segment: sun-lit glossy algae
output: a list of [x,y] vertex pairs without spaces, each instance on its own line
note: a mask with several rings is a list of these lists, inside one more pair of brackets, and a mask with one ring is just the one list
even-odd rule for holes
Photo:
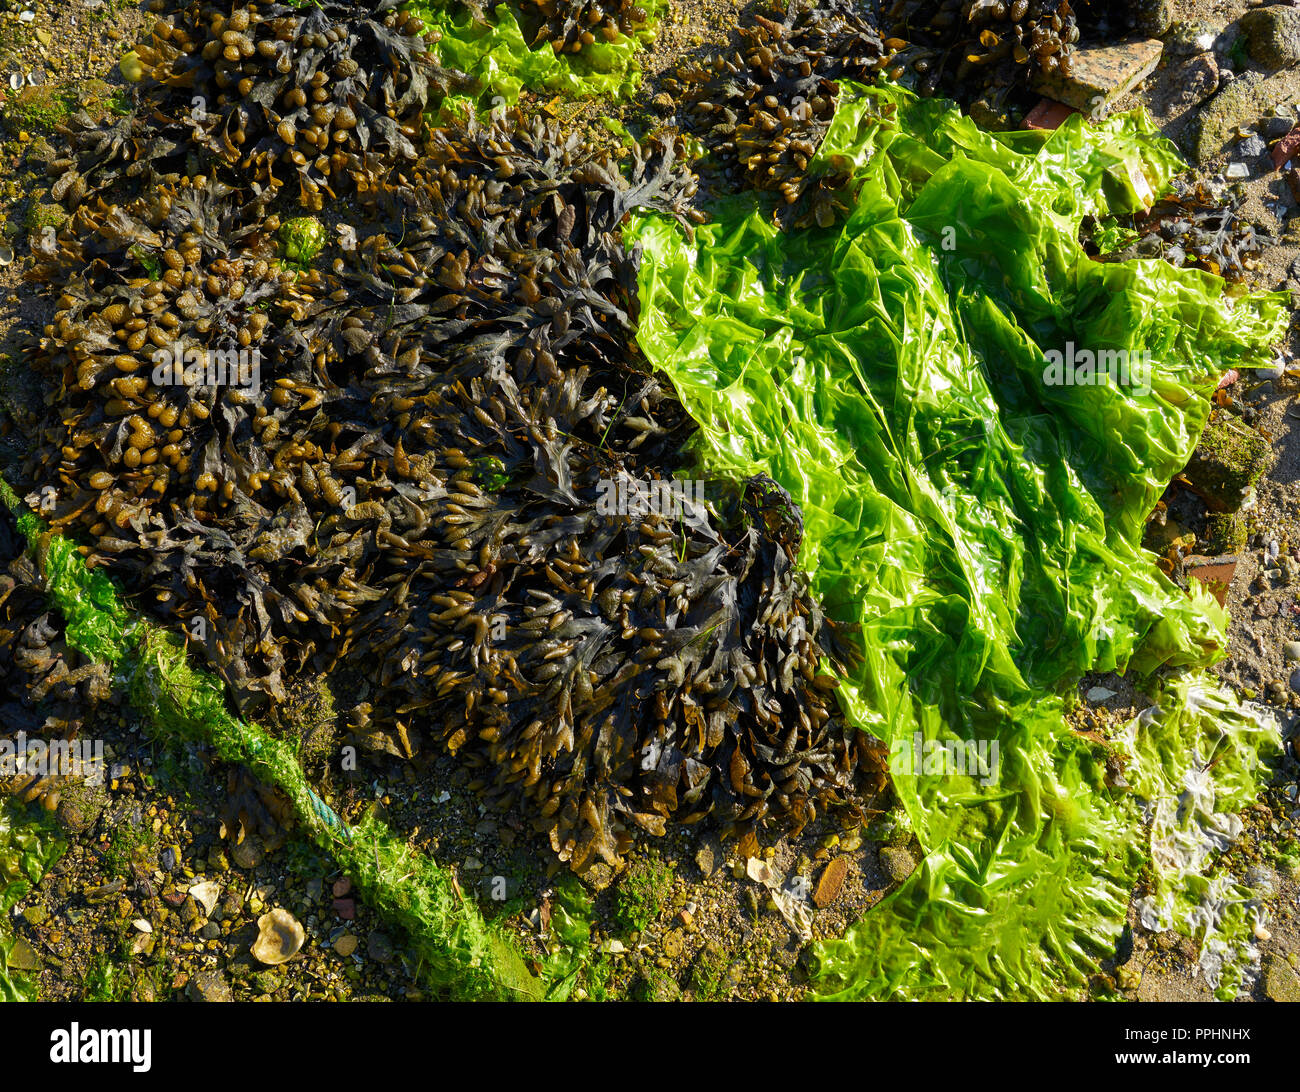
[[0,1001],[31,1000],[36,997],[37,987],[29,960],[21,958],[22,949],[29,946],[15,934],[10,916],[15,905],[28,894],[66,849],[66,843],[59,838],[48,816],[5,799],[0,801]]
[[[1062,694],[1083,671],[1206,664],[1217,656],[1224,616],[1204,595],[1179,592],[1138,547],[1141,524],[1165,484],[1183,466],[1208,415],[1208,394],[1226,368],[1255,359],[1284,328],[1276,296],[1228,302],[1218,279],[1151,261],[1104,265],[1088,261],[1075,240],[1084,213],[1131,210],[1177,168],[1177,157],[1142,116],[1122,116],[1090,131],[1074,120],[1049,137],[985,135],[956,112],[896,90],[866,89],[844,96],[817,163],[852,176],[846,221],[782,235],[770,225],[767,207],[743,198],[727,203],[691,243],[662,218],[638,217],[627,234],[644,248],[638,340],[650,361],[667,372],[699,426],[698,453],[709,473],[770,473],[803,509],[806,531],[801,559],[831,618],[860,622],[864,661],[839,692],[851,717],[907,755],[953,739],[999,744],[994,774],[911,771],[894,762],[894,783],[927,856],[915,875],[841,942],[823,948],[823,985],[840,996],[1053,996],[1083,982],[1097,955],[1116,938],[1143,849],[1134,809],[1113,799],[1093,748],[1064,724]],[[1122,351],[1149,368],[1122,385],[1047,386],[1048,353],[1072,349]]]

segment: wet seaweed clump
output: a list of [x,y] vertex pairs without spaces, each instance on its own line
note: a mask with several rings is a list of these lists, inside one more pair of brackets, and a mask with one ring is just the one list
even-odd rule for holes
[[[0,739],[10,744],[9,755],[14,757],[20,742],[56,747],[100,734],[100,721],[120,714],[109,669],[86,658],[67,644],[61,617],[47,606],[41,576],[8,512],[0,511],[0,638]],[[64,771],[50,768],[48,760],[31,768],[0,769],[0,788],[26,802],[39,799],[49,811],[58,807]]]
[[681,97],[680,113],[687,127],[700,135],[724,168],[731,185],[779,193],[788,209],[797,208],[802,222],[830,223],[834,215],[834,185],[809,182],[807,172],[835,112],[840,80],[874,83],[878,73],[889,69],[891,52],[906,43],[898,39],[883,40],[875,26],[864,18],[852,0],[833,0],[822,4],[792,3],[789,8],[755,16],[752,25],[739,29],[740,44],[732,53],[718,53],[709,63],[685,65],[663,84],[668,92]]
[[988,116],[1004,117],[1010,106],[1029,104],[1034,86],[1042,77],[1071,76],[1074,52],[1081,46],[1094,42],[1112,42],[1133,33],[1160,35],[1168,28],[1159,24],[1168,15],[1155,0],[891,0],[881,5],[881,23],[890,36],[905,40],[909,46],[898,56],[908,80],[923,95],[942,94]]
[[[1256,265],[1260,252],[1273,240],[1242,214],[1246,196],[1240,187],[1217,186],[1203,179],[1178,179],[1171,193],[1144,212],[1125,219],[1129,222],[1110,225],[1111,234],[1122,233],[1118,246],[1098,255],[1101,260],[1116,261],[1140,257],[1158,257],[1178,267],[1198,267],[1233,282],[1241,282]],[[1094,230],[1089,241],[1093,250],[1099,250],[1098,241],[1107,235]]]
[[[39,761],[15,764],[14,770],[0,769],[0,790],[26,802],[37,800],[49,811],[58,808],[71,772],[55,767],[59,747],[102,737],[106,722],[120,722],[125,709],[110,668],[82,654],[68,643],[63,618],[48,603],[39,569],[7,511],[0,516],[0,655],[0,739]],[[282,792],[263,785],[244,765],[224,766],[227,792],[223,799],[221,835],[236,845],[255,833],[267,851],[280,847],[294,824],[292,804]]]
[[[59,287],[58,308],[33,357],[34,371],[51,384],[48,396],[56,411],[45,416],[23,474],[36,485],[32,500],[54,495],[47,512],[56,531],[85,531],[101,557],[122,557],[124,570],[145,574],[155,610],[188,625],[187,634],[232,665],[242,663],[242,646],[249,633],[266,634],[269,609],[292,619],[292,610],[248,568],[262,525],[273,518],[254,498],[268,478],[286,475],[252,439],[280,428],[267,407],[280,408],[310,375],[310,362],[281,349],[282,328],[271,319],[298,307],[296,275],[276,264],[275,218],[248,227],[228,188],[209,176],[157,188],[122,208],[97,200],[79,207],[59,235],[33,240],[36,260],[28,276]],[[274,643],[264,642],[257,656],[256,682],[278,695],[283,658]],[[261,388],[263,363],[278,365],[266,391]],[[206,582],[194,574],[206,561],[214,566]],[[225,512],[234,536],[213,522]],[[245,689],[243,677],[231,680],[237,691]]]
[[547,833],[558,856],[579,871],[599,859],[617,865],[636,828],[662,836],[669,820],[691,823],[712,815],[728,834],[742,834],[776,818],[796,830],[831,808],[861,818],[861,805],[884,787],[879,745],[845,723],[833,698],[836,637],[808,596],[805,579],[792,565],[798,509],[774,503],[775,483],[751,481],[736,526],[725,529],[706,507],[686,500],[676,509],[656,501],[672,486],[582,462],[581,453],[571,453],[522,493],[496,497],[465,482],[451,484],[441,520],[461,536],[463,573],[412,583],[404,604],[380,617],[359,651],[412,665],[410,672],[393,672],[387,702],[433,726],[440,742],[476,772],[471,785],[502,810],[520,807]]
[[[278,262],[280,224],[213,177],[185,178],[122,206],[83,203],[58,235],[35,238],[32,279],[58,287],[58,309],[32,357],[33,372],[47,381],[50,411],[37,420],[24,473],[38,497],[51,490],[50,523],[61,532],[84,530],[116,571],[147,592],[151,607],[205,647],[250,715],[284,699],[285,649],[297,652],[289,666],[327,668],[365,596],[355,590],[360,574],[316,567],[336,520],[366,502],[428,503],[422,494],[399,499],[382,465],[399,481],[429,473],[437,464],[424,444],[452,445],[463,428],[457,418],[429,428],[424,417],[468,381],[540,385],[558,376],[557,357],[613,372],[600,391],[580,400],[610,443],[637,443],[648,457],[663,450],[655,435],[607,418],[628,392],[635,266],[614,239],[621,217],[638,204],[686,211],[692,179],[675,167],[670,144],[651,150],[627,176],[544,128],[522,135],[497,127],[441,138],[439,158],[426,159],[419,185],[378,195],[340,243],[330,271],[288,269]],[[518,174],[508,203],[505,164],[514,148]],[[525,444],[506,454],[514,465],[533,456]],[[484,411],[461,404],[457,415]]]
[[[663,474],[689,434],[689,422],[672,392],[638,366],[634,341],[634,257],[621,248],[616,228],[632,203],[659,207],[687,221],[693,182],[679,170],[669,143],[634,150],[630,180],[539,121],[530,128],[495,126],[439,133],[413,186],[390,194],[391,214],[411,223],[398,254],[387,235],[366,235],[341,274],[348,288],[342,335],[382,365],[388,389],[374,416],[394,425],[390,482],[367,481],[366,501],[322,523],[321,532],[371,584],[351,656],[384,664],[374,693],[348,710],[350,727],[407,757],[422,750],[418,724],[477,773],[470,783],[501,809],[522,807],[575,871],[599,860],[617,864],[635,828],[662,835],[669,818],[697,820],[710,813],[738,832],[776,816],[801,827],[823,808],[871,798],[881,767],[866,738],[845,726],[817,669],[829,634],[764,515],[730,539],[702,507],[654,500],[679,493]],[[358,308],[373,300],[377,320],[390,287],[369,270],[438,269],[438,283],[410,283],[390,340],[371,346]],[[508,204],[495,184],[487,193],[495,219],[462,223],[439,214],[454,193],[489,180],[518,188]],[[450,261],[449,245],[475,243]]]
[[908,41],[907,66],[916,77],[917,90],[924,95],[943,93],[965,104],[979,102],[995,110],[1001,109],[1010,92],[1026,89],[1039,74],[1070,75],[1073,48],[1081,32],[1070,0],[895,0],[882,10],[882,23],[891,35]]
[[632,36],[647,22],[647,11],[635,0],[521,0],[520,7],[526,16],[532,15],[540,24],[533,43],[549,42],[556,53],[579,53],[585,48],[598,43],[612,43]]
[[[799,512],[772,482],[715,483],[716,497],[685,496],[675,476],[694,425],[668,384],[650,372],[636,344],[638,254],[624,248],[620,226],[637,209],[670,214],[690,231],[696,182],[679,139],[657,137],[614,157],[550,122],[513,115],[483,123],[470,116],[413,135],[415,155],[386,142],[373,149],[376,185],[355,183],[346,218],[333,226],[267,214],[265,177],[219,155],[207,173],[143,171],[120,185],[148,141],[103,136],[117,150],[92,165],[66,224],[33,240],[32,278],[50,289],[58,307],[29,359],[46,404],[20,423],[31,447],[20,476],[57,530],[84,536],[93,558],[220,674],[244,716],[272,717],[300,681],[343,673],[357,684],[337,691],[340,725],[363,745],[422,764],[442,749],[458,755],[491,805],[522,810],[573,870],[619,861],[635,830],[663,835],[669,822],[712,818],[737,835],[772,820],[797,829],[830,810],[861,817],[884,786],[880,745],[844,723],[829,676],[850,656],[798,573]],[[275,802],[236,785],[226,827],[235,836],[277,825]],[[211,130],[190,128],[177,141],[210,151]],[[173,91],[160,80],[143,88],[145,102],[169,102]],[[165,111],[152,110],[141,124],[176,131]],[[184,7],[215,34],[212,6]],[[225,102],[234,118],[255,89]]]
[[[237,172],[257,196],[272,198],[285,186],[305,207],[319,210],[327,197],[375,185],[395,166],[414,160],[429,103],[467,78],[441,70],[431,58],[420,18],[399,8],[398,1],[315,0],[309,5],[217,3],[200,0],[151,0],[149,10],[158,16],[148,40],[135,48],[145,68],[145,90],[163,90],[151,96],[151,106],[168,122],[161,134],[173,150],[208,153]],[[139,140],[142,126],[157,124],[135,116],[120,120],[106,133],[79,120],[71,127],[74,147],[99,162],[114,139]],[[100,184],[113,181],[101,171]]]

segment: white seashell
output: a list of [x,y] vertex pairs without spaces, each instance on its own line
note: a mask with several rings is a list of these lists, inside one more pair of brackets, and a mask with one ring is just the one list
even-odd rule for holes
[[303,928],[288,911],[278,908],[261,916],[258,921],[259,935],[251,950],[253,956],[266,965],[276,965],[286,962],[299,952],[306,938]]

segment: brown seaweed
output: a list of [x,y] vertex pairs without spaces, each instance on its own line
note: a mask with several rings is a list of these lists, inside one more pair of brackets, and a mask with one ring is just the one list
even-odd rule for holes
[[808,182],[808,170],[833,116],[842,80],[873,83],[878,73],[888,70],[891,50],[903,43],[882,41],[877,29],[861,15],[852,0],[833,0],[824,4],[794,3],[787,9],[755,16],[753,25],[740,28],[738,48],[717,54],[705,64],[684,66],[664,85],[681,99],[680,111],[687,126],[704,138],[710,151],[721,161],[732,185],[778,192],[790,208],[801,202],[797,222],[829,223],[835,214],[832,180]]
[[[649,372],[636,345],[638,253],[625,249],[619,228],[631,212],[653,208],[691,227],[696,184],[678,140],[658,137],[630,147],[622,162],[547,121],[457,119],[436,130],[399,120],[428,104],[412,25],[390,11],[323,2],[316,14],[264,3],[244,26],[239,7],[169,3],[140,120],[80,132],[66,225],[34,239],[32,275],[58,302],[29,363],[46,389],[46,405],[18,422],[30,442],[22,482],[57,530],[85,537],[91,553],[152,616],[179,631],[219,674],[246,716],[273,714],[300,679],[360,676],[339,704],[345,727],[363,744],[419,762],[435,747],[456,753],[493,806],[522,809],[574,870],[618,860],[632,833],[712,816],[734,834],[773,820],[798,829],[828,809],[860,817],[884,782],[879,745],[843,721],[830,677],[849,654],[796,571],[799,511],[772,481],[712,482],[687,504],[655,505],[683,469],[693,424],[667,382]],[[407,43],[347,94],[382,99],[393,127],[371,123],[372,140],[335,173],[294,162],[307,203],[351,185],[347,219],[332,225],[320,255],[284,251],[271,180],[290,147],[270,107],[341,48],[378,47],[374,25]],[[848,10],[802,25],[775,67],[808,88],[876,66],[882,54]],[[274,822],[274,807],[237,785],[227,827],[237,833]],[[206,121],[187,124],[174,107],[194,85],[212,93]],[[265,61],[243,89],[218,76],[257,57]],[[806,76],[795,57],[809,42],[831,59]],[[281,62],[273,41],[288,43],[292,81],[274,84]],[[147,160],[151,130],[179,143]],[[256,147],[271,152],[264,171],[248,158]]]

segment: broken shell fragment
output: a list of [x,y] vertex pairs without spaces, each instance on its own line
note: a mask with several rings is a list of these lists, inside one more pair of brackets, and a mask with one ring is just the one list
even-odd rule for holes
[[271,966],[285,963],[298,953],[306,939],[305,932],[297,920],[286,910],[278,908],[262,915],[258,920],[259,934],[251,949],[251,954],[262,963]]

